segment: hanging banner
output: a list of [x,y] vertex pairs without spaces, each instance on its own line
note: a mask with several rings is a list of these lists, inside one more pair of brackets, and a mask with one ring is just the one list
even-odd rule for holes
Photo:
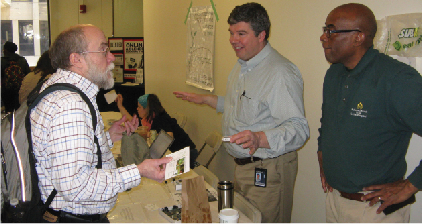
[[187,68],[186,83],[195,87],[207,90],[211,92],[214,90],[213,70],[213,66],[215,26],[215,14],[212,6],[199,6],[195,7],[191,7],[187,20]]
[[374,40],[374,47],[380,51],[388,55],[397,55],[403,57],[422,57],[422,13],[411,13],[409,14],[404,14],[398,15],[388,16],[378,21],[378,30],[376,36]]

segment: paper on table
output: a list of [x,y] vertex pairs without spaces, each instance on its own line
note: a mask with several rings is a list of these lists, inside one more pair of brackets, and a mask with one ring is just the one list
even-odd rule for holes
[[108,104],[112,103],[113,102],[114,102],[117,97],[117,95],[115,91],[116,90],[112,90],[108,92],[109,93],[104,94],[104,96]]
[[166,157],[171,157],[173,158],[171,162],[170,162],[166,165],[165,174],[165,179],[168,179],[173,177],[190,171],[190,147],[186,147],[182,149],[173,153],[166,155]]
[[140,84],[138,83],[134,83],[126,82],[121,85],[131,86],[135,86]]
[[135,204],[131,203],[117,208],[115,207],[109,212],[107,216],[109,220],[113,223],[128,223],[139,222],[139,220],[147,220],[147,216],[142,208],[139,204]]

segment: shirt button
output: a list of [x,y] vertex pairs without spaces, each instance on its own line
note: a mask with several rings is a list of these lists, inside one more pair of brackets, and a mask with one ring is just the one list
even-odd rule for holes
[[346,98],[343,98],[342,101],[345,102],[346,100]]
[[345,85],[346,90],[348,87],[348,85]]

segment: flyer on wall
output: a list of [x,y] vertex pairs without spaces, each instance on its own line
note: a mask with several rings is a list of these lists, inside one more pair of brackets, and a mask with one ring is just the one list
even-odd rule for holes
[[123,53],[113,53],[114,57],[115,57],[115,61],[114,62],[115,66],[118,66],[123,65]]
[[123,39],[124,51],[124,70],[127,71],[131,71],[136,72],[138,68],[139,69],[143,69],[144,67],[144,47],[143,38],[138,38],[140,39]]
[[111,52],[123,51],[123,38],[117,38],[109,37],[108,39],[109,43],[109,47]]

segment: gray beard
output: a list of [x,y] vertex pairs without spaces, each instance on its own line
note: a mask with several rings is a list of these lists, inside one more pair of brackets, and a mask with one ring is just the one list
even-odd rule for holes
[[114,85],[114,80],[112,71],[114,68],[114,63],[111,63],[107,68],[105,71],[101,72],[98,68],[94,66],[90,66],[87,77],[89,80],[98,86],[98,88],[102,88],[106,90],[111,89]]

